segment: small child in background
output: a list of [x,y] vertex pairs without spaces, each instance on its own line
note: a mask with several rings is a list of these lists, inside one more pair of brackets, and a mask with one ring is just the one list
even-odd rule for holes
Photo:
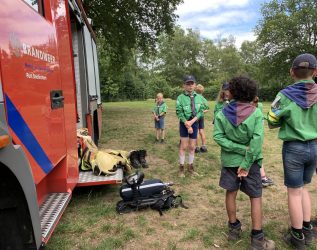
[[152,112],[155,124],[156,134],[156,142],[159,142],[164,143],[165,137],[165,123],[164,121],[167,110],[167,106],[163,99],[163,95],[162,93],[158,93],[156,97],[156,105],[153,110]]
[[217,97],[215,106],[214,111],[214,115],[213,124],[215,119],[215,118],[218,113],[218,112],[222,110],[224,106],[228,104],[232,98],[231,94],[229,90],[229,83],[225,82],[226,83],[223,83],[221,88],[219,92]]
[[[264,165],[263,164],[260,170],[261,174],[262,187],[267,187],[271,185],[274,185],[274,183],[272,179],[266,176]],[[256,95],[256,98],[250,103],[252,104],[260,110],[263,115],[263,105],[260,101],[259,103],[259,99]],[[264,120],[264,117],[263,118]]]
[[203,152],[201,153],[207,152],[206,139],[206,137],[204,129],[204,113],[206,113],[209,109],[208,103],[206,99],[202,95],[204,91],[204,86],[200,84],[198,84],[195,89],[196,93],[201,95],[203,98],[203,111],[202,116],[198,121],[199,137],[200,135],[202,146],[200,147],[198,146],[199,142],[199,139],[197,139],[197,142],[195,152],[196,153]]

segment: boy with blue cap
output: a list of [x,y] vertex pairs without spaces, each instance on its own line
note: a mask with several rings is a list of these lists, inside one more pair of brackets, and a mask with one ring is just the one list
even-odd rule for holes
[[306,245],[310,245],[317,236],[311,223],[311,200],[310,195],[305,185],[310,183],[317,166],[317,86],[313,80],[317,73],[317,61],[314,55],[310,54],[301,54],[295,58],[289,73],[296,83],[285,88],[278,93],[272,104],[267,118],[270,128],[280,127],[278,136],[283,142],[283,148],[282,153],[284,173],[284,183],[287,188],[288,196],[288,205],[291,224],[291,228],[289,234],[285,235],[284,240],[297,249],[306,249]]
[[185,152],[188,148],[189,153],[188,166],[188,173],[193,176],[199,175],[194,170],[193,164],[198,131],[198,121],[203,115],[203,111],[206,109],[203,97],[195,92],[196,83],[196,79],[193,75],[189,75],[184,78],[184,93],[180,94],[177,98],[176,105],[176,113],[179,120],[180,141],[179,154],[179,177],[181,178],[185,177],[185,171],[184,167],[185,159]]

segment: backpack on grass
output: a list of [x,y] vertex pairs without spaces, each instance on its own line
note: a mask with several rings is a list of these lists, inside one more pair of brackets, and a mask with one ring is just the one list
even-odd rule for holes
[[170,183],[165,183],[158,179],[143,180],[144,178],[144,174],[138,170],[136,173],[131,175],[126,178],[126,184],[122,185],[120,189],[120,195],[122,200],[117,203],[116,209],[119,214],[122,214],[150,207],[151,208],[158,211],[162,215],[164,211],[173,208],[179,207],[188,208],[182,203],[182,199],[180,195],[175,195],[173,190],[170,187],[174,184]]

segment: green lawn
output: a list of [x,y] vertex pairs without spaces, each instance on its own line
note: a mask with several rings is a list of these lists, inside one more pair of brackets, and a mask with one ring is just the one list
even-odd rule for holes
[[[99,148],[129,150],[142,148],[147,149],[150,168],[144,170],[146,178],[159,178],[166,182],[172,181],[176,183],[174,187],[177,194],[181,194],[185,204],[189,206],[188,210],[182,208],[172,209],[160,217],[159,213],[150,209],[123,215],[115,214],[115,203],[120,200],[118,186],[108,186],[79,188],[74,191],[72,200],[47,246],[47,249],[169,249],[246,249],[249,243],[250,221],[250,207],[248,197],[242,193],[238,194],[238,217],[243,223],[243,238],[234,244],[227,242],[226,237],[227,218],[224,203],[224,191],[218,185],[220,170],[219,148],[212,139],[212,111],[206,114],[205,122],[208,146],[208,153],[196,155],[195,162],[197,171],[201,174],[201,177],[180,179],[177,177],[178,161],[178,145],[179,141],[178,122],[175,113],[175,101],[167,100],[169,108],[166,118],[166,144],[154,144],[155,137],[151,112],[155,100],[148,101],[105,103],[103,115],[103,132]],[[277,137],[277,130],[269,130],[265,128],[264,163],[267,175],[275,181],[276,185],[264,189],[263,195],[264,229],[267,236],[275,241],[278,249],[288,249],[281,239],[282,235],[288,228],[288,217],[286,189],[283,185],[283,176],[281,156],[281,142]],[[311,187],[314,207],[317,214],[317,192],[315,176]],[[264,111],[268,110],[269,104],[265,102]],[[317,246],[310,248],[316,250]]]

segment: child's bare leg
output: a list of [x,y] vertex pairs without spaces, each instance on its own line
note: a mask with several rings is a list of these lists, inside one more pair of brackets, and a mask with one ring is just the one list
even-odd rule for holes
[[[199,147],[199,138],[200,138],[200,132],[198,133],[198,135],[197,135],[197,139],[196,139],[196,147]],[[199,130],[200,131],[200,130]]]
[[261,197],[259,198],[250,198],[251,204],[251,210],[252,228],[254,230],[261,230],[262,228],[262,199]]
[[188,143],[189,139],[187,138],[185,138],[181,137],[180,141],[179,154],[180,158],[182,155],[185,159],[185,151],[186,151],[188,147]]
[[311,207],[312,207],[311,203],[311,199],[310,194],[305,186],[303,187],[302,200],[303,217],[303,221],[308,222],[311,220]]
[[262,164],[262,167],[260,169],[261,176],[262,178],[266,176],[264,167]]
[[189,154],[194,155],[195,151],[196,143],[197,143],[197,139],[189,139]]
[[296,229],[301,229],[304,217],[303,219],[303,206],[302,202],[303,198],[303,189],[302,187],[300,188],[289,188],[287,189],[288,193],[288,206],[291,223],[292,227]]
[[156,129],[156,139],[159,140],[160,136],[160,129]]
[[163,139],[164,141],[165,137],[165,129],[161,129],[161,139]]
[[202,146],[206,146],[206,137],[204,129],[199,129],[199,133],[201,138]]
[[237,221],[236,214],[236,200],[237,192],[239,191],[228,191],[227,189],[226,194],[226,198],[225,203],[226,201],[226,207],[228,218],[230,223],[235,223]]

